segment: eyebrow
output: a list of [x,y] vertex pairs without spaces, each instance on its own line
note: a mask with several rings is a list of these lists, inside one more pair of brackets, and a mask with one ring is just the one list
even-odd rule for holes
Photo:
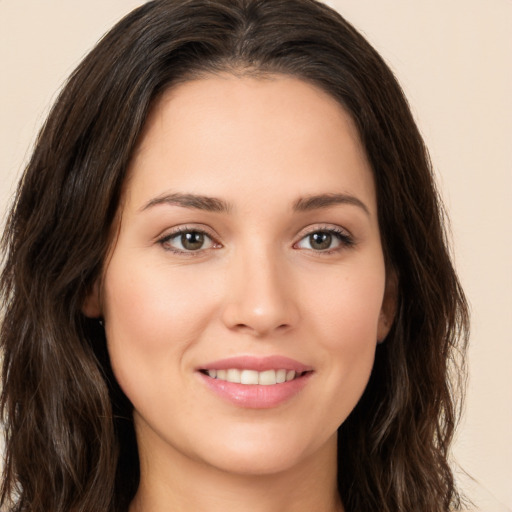
[[155,206],[162,205],[167,205],[178,206],[186,208],[195,209],[211,212],[226,213],[230,211],[231,207],[228,203],[218,198],[201,195],[191,194],[173,193],[160,196],[151,200],[140,209],[144,211]]
[[[144,211],[159,205],[168,205],[219,213],[229,213],[232,205],[221,199],[213,197],[188,193],[174,193],[162,195],[151,200],[139,210]],[[313,210],[326,208],[340,204],[346,204],[356,206],[360,208],[370,217],[370,213],[368,208],[362,201],[356,197],[348,194],[334,193],[330,194],[325,194],[313,195],[300,198],[294,203],[293,210],[299,212],[304,212]]]
[[333,193],[331,194],[324,194],[308,196],[297,200],[294,204],[293,209],[300,212],[308,211],[318,209],[327,208],[334,205],[345,204],[356,206],[360,208],[370,217],[370,212],[368,207],[361,200],[354,196],[347,194]]

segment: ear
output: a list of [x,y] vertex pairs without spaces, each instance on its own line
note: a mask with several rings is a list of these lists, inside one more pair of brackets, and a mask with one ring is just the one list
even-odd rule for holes
[[378,343],[382,343],[387,336],[392,326],[395,317],[398,297],[398,279],[395,271],[393,270],[388,272],[386,278],[386,285],[382,304],[378,322],[377,339]]
[[98,278],[88,292],[82,306],[82,312],[86,317],[93,318],[102,318],[102,310],[100,296],[100,281]]

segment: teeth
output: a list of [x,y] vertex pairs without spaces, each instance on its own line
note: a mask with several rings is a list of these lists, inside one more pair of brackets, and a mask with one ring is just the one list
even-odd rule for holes
[[282,383],[286,381],[286,377],[287,371],[283,369],[281,369],[276,371],[276,383]]
[[276,384],[276,371],[274,370],[269,370],[259,373],[259,384],[262,385],[271,385]]
[[276,370],[273,369],[260,372],[252,370],[229,369],[225,370],[219,370],[211,369],[206,371],[209,377],[234,383],[239,383],[249,385],[271,385],[278,384],[290,381],[302,375],[302,373],[297,373],[293,370],[280,369]]
[[240,382],[243,384],[249,384],[253,385],[258,384],[259,378],[258,373],[257,371],[249,370],[243,370],[241,373],[241,377]]
[[229,382],[236,383],[240,383],[241,381],[241,371],[237,369],[228,369],[227,371],[226,380]]

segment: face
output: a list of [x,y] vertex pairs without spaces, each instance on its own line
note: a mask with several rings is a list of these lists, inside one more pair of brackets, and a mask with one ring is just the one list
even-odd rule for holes
[[85,314],[104,316],[109,353],[116,378],[134,407],[134,419],[142,457],[180,458],[224,470],[246,474],[282,471],[310,461],[324,461],[335,454],[336,432],[358,401],[368,381],[378,340],[385,338],[393,315],[379,233],[373,177],[352,120],[334,99],[315,87],[292,77],[238,78],[227,75],[209,77],[179,85],[166,93],[153,110],[129,171],[120,213],[119,233],[95,292],[87,299]]

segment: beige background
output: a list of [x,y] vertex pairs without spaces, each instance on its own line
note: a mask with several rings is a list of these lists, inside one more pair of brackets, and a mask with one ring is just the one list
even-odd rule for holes
[[[501,512],[512,509],[512,272],[512,36],[512,0],[330,0],[333,5],[369,38],[396,72],[410,100],[414,112],[429,147],[438,173],[442,194],[451,214],[456,264],[472,305],[473,325],[469,364],[470,379],[465,416],[454,449],[454,459],[479,482],[471,491],[486,512]],[[4,212],[37,131],[56,92],[77,63],[94,43],[119,17],[143,2],[135,0],[0,0],[0,211]]]

